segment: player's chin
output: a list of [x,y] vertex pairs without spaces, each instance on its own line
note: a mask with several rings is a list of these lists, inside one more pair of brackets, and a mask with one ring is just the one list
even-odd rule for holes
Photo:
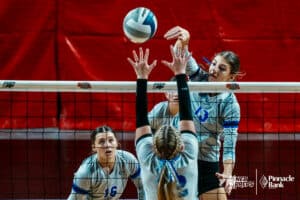
[[208,79],[209,82],[216,82],[218,80],[213,76],[209,76]]

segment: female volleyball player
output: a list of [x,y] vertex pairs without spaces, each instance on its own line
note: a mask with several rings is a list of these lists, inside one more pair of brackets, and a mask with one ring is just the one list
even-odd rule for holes
[[[178,122],[179,118],[178,114],[179,110],[178,93],[174,91],[169,91],[165,93],[166,101],[159,102],[159,103],[155,105],[153,109],[148,113],[148,117],[149,121],[151,127],[154,132],[159,129],[161,125],[165,125],[169,124],[178,129]],[[173,76],[170,81],[176,81],[176,77],[174,76]]]
[[146,49],[145,54],[140,47],[139,56],[133,50],[133,61],[130,57],[128,60],[135,70],[137,77],[136,112],[136,134],[135,139],[137,156],[141,166],[141,175],[145,193],[146,200],[180,200],[193,200],[197,199],[197,169],[197,165],[198,145],[194,125],[192,118],[189,90],[186,80],[185,70],[186,64],[189,57],[178,49],[176,54],[171,46],[171,53],[173,57],[172,63],[165,61],[162,62],[173,71],[176,77],[178,91],[179,101],[180,132],[170,125],[165,125],[161,127],[153,134],[152,134],[147,115],[147,80],[150,73],[156,64],[156,61],[148,65],[149,49]]
[[[234,183],[233,182],[232,173],[234,168],[235,158],[235,149],[238,131],[237,131],[240,118],[240,108],[234,93],[207,94],[194,92],[191,96],[193,115],[199,142],[199,156],[198,165],[199,175],[199,196],[202,200],[215,199],[222,200],[227,199],[226,193],[230,194]],[[207,81],[211,82],[218,81],[234,81],[240,74],[239,70],[240,66],[240,62],[238,56],[234,53],[230,51],[226,51],[216,54],[209,67],[209,72],[204,71],[195,61],[191,56],[187,64],[187,73],[192,81]],[[189,32],[181,27],[175,26],[165,33],[165,39],[176,39],[175,48],[183,48],[187,49],[190,37]],[[158,123],[164,121],[155,118],[165,118],[160,110],[167,110],[168,104],[164,104],[162,108],[155,106],[153,110],[149,113],[156,122],[156,126],[163,125]],[[219,163],[221,140],[221,136],[224,140],[223,147],[223,172],[219,174]],[[169,121],[175,122],[179,120],[173,119],[169,119]],[[178,116],[174,114],[174,118]]]
[[92,131],[91,136],[91,142],[93,154],[84,160],[75,174],[72,186],[72,190],[68,198],[70,200],[97,199],[101,200],[108,199],[112,200],[115,199],[119,199],[125,188],[129,178],[133,181],[138,191],[138,196],[140,200],[145,199],[140,177],[140,167],[136,158],[133,154],[123,150],[117,150],[118,144],[115,133],[111,127],[107,126],[101,126]]

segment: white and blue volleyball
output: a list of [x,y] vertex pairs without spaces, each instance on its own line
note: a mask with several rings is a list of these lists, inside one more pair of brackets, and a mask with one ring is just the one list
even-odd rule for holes
[[123,30],[125,35],[131,42],[136,43],[144,43],[155,35],[157,28],[157,19],[153,12],[149,9],[144,7],[139,7],[134,9],[133,9],[128,12],[123,21]]

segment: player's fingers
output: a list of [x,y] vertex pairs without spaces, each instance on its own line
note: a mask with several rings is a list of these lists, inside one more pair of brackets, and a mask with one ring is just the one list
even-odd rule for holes
[[176,26],[172,28],[167,31],[164,35],[165,36],[172,35],[177,32],[179,31],[179,27],[177,26]]
[[141,46],[139,49],[139,57],[140,61],[144,59],[143,56],[143,50]]
[[157,60],[154,60],[150,65],[149,67],[151,72],[153,69],[157,64]]
[[222,186],[224,184],[225,180],[226,179],[220,179],[219,177],[219,186]]
[[167,61],[163,60],[162,59],[161,63],[166,66],[170,68],[171,68],[171,64],[173,64]]
[[214,174],[218,177],[216,178],[221,178],[221,179],[225,178],[224,175],[225,174],[217,173],[219,172],[216,173]]
[[132,51],[135,62],[139,62],[137,61],[139,60],[137,54],[135,50]]
[[147,63],[148,62],[149,54],[149,50],[150,49],[146,48],[144,57],[144,61]]
[[171,54],[174,59],[176,52],[176,51],[173,46],[174,45],[170,45],[170,48],[169,46]]
[[182,28],[178,26],[177,26],[165,33],[164,37],[169,40],[170,39],[175,39],[181,36],[182,34]]
[[134,67],[135,67],[135,63],[132,59],[128,57],[127,59],[130,64]]
[[181,33],[179,32],[174,32],[176,33],[166,35],[165,38],[166,39],[168,40],[175,39],[179,38],[181,35]]

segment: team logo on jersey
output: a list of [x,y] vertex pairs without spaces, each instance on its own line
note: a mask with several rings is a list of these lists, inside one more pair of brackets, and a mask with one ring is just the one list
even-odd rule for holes
[[200,122],[205,122],[208,118],[208,111],[204,109],[200,106],[195,112],[195,114]]

